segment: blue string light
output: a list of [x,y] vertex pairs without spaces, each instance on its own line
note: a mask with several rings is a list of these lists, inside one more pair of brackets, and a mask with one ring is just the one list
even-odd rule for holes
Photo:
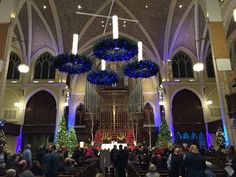
[[156,75],[159,71],[159,67],[156,63],[151,61],[152,60],[142,60],[140,61],[136,61],[129,63],[125,64],[123,68],[124,72],[125,75],[132,78],[147,78]]
[[93,51],[95,56],[99,59],[104,59],[105,61],[112,62],[118,62],[130,60],[132,58],[136,55],[138,54],[138,47],[136,43],[131,40],[124,38],[113,39],[111,38],[107,38],[98,42],[94,47]]
[[71,74],[80,74],[91,70],[92,66],[92,63],[89,58],[83,55],[79,55],[69,54],[71,55],[66,54],[62,54],[57,56],[54,58],[54,64],[55,68],[59,70],[61,72],[63,72]]
[[111,85],[116,83],[117,81],[118,83],[119,78],[116,72],[115,72],[108,70],[97,70],[95,71],[91,71],[88,73],[87,80],[88,81],[92,84],[101,85]]

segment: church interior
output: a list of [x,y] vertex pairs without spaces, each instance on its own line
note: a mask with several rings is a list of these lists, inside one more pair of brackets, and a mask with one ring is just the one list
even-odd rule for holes
[[[217,147],[217,130],[221,129],[224,135],[226,145],[236,145],[236,10],[236,0],[98,0],[0,0],[0,117],[4,125],[0,125],[5,134],[7,143],[7,151],[13,154],[31,144],[33,152],[41,145],[46,146],[57,142],[58,134],[62,120],[64,118],[67,130],[74,129],[78,143],[81,147],[96,146],[104,147],[108,144],[120,143],[127,145],[154,147],[157,143],[163,121],[167,123],[172,143],[195,143],[200,147],[208,148],[212,146]],[[125,48],[111,46],[115,40],[119,41]],[[68,61],[75,59],[84,63],[79,64]],[[137,65],[143,62],[145,66],[138,70]],[[114,14],[117,18],[115,27]],[[58,62],[60,66],[56,66],[56,59]],[[114,37],[116,31],[118,36]]]

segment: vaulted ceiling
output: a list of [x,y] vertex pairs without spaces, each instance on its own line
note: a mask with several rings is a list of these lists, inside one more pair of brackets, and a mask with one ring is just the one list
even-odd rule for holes
[[[207,25],[204,13],[202,9],[202,4],[194,0],[113,0],[85,0],[28,0],[21,4],[18,16],[16,19],[16,25],[14,29],[14,34],[20,43],[23,58],[30,60],[39,50],[47,48],[57,54],[64,52],[70,52],[72,43],[72,37],[73,33],[79,33],[79,52],[89,54],[93,45],[98,39],[111,34],[111,19],[109,19],[106,27],[107,18],[103,18],[91,16],[76,14],[76,12],[82,12],[107,16],[111,10],[110,16],[116,14],[120,18],[135,20],[139,22],[133,22],[126,20],[119,20],[119,29],[120,35],[130,38],[136,41],[143,41],[145,47],[144,54],[146,57],[150,57],[159,63],[163,59],[169,59],[177,49],[184,48],[197,58],[204,59],[209,49],[209,45]],[[77,8],[80,4],[81,9]]]

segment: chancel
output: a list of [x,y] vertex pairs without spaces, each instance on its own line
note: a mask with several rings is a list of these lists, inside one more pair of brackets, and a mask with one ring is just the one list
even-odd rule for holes
[[101,176],[136,177],[140,176],[199,177],[214,175],[221,177],[236,176],[236,127],[236,0],[72,0],[68,1],[62,0],[0,0],[0,144],[0,176],[24,176],[67,177],[71,176],[86,177]]

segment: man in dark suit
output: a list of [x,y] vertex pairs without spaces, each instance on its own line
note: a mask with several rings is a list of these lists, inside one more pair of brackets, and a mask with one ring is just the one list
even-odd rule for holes
[[115,161],[115,166],[117,170],[118,176],[119,177],[126,177],[125,170],[126,164],[127,166],[127,161],[128,157],[126,152],[123,149],[122,145],[119,145],[119,150],[117,154],[117,157]]

